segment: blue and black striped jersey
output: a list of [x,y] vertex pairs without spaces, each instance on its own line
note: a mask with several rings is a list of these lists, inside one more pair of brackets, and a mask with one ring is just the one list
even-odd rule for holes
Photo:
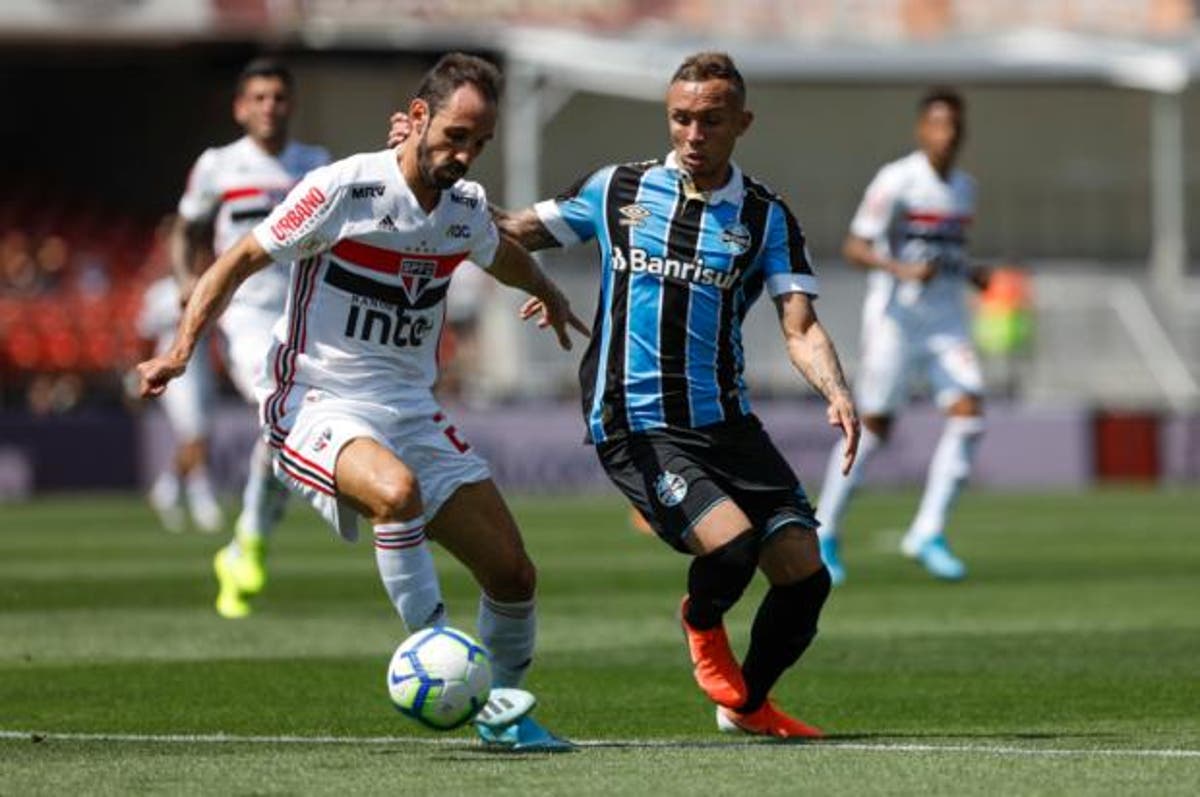
[[671,155],[666,160],[608,166],[591,174],[566,193],[535,206],[540,219],[563,246],[595,238],[599,244],[602,278],[593,333],[580,368],[583,404],[590,440],[599,443],[625,433],[661,428],[702,427],[748,414],[741,325],[750,307],[765,288],[773,296],[795,291],[816,295],[817,285],[800,227],[782,199],[734,166],[728,184],[714,192],[698,193]]

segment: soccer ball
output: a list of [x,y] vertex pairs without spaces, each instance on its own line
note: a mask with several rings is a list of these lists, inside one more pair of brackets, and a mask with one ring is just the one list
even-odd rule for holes
[[393,654],[388,671],[387,684],[392,702],[401,713],[434,730],[450,730],[468,723],[487,702],[492,683],[490,655],[486,649],[467,634],[454,628],[442,626],[421,630],[404,640]]

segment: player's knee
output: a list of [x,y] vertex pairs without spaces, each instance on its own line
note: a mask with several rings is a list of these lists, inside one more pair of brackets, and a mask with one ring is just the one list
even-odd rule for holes
[[380,481],[376,488],[375,511],[381,520],[390,521],[406,520],[418,516],[422,511],[420,487],[415,475],[407,469],[398,469]]
[[528,556],[522,553],[492,561],[486,572],[478,574],[478,579],[485,593],[499,601],[524,601],[532,598],[536,590],[537,574],[536,567]]
[[947,414],[953,417],[974,417],[982,419],[983,411],[983,400],[982,396],[974,394],[964,394],[951,402],[947,409]]
[[886,442],[889,438],[892,425],[892,420],[891,416],[877,415],[867,415],[862,418],[862,425],[873,434],[882,442]]
[[753,572],[758,563],[760,548],[757,535],[753,530],[746,530],[715,550],[699,558],[717,564],[724,570],[732,574],[737,573]]
[[765,543],[760,561],[760,565],[771,584],[779,586],[801,581],[810,577],[820,570],[824,568],[815,531],[797,522],[783,527],[770,536]]
[[689,623],[698,628],[712,627],[740,598],[756,571],[759,557],[759,543],[756,534],[751,530],[747,530],[710,553],[694,558],[689,569],[688,580],[688,591],[691,604],[689,608]]

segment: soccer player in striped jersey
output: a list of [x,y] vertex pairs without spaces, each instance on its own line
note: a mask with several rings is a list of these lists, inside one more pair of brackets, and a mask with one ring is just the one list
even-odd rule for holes
[[[593,172],[561,196],[503,216],[500,228],[531,249],[598,241],[600,262],[600,295],[591,340],[579,371],[587,432],[609,477],[671,547],[692,557],[681,615],[698,684],[716,704],[717,725],[721,730],[779,737],[820,737],[820,731],[783,713],[770,699],[770,691],[784,671],[796,663],[812,641],[831,582],[818,552],[815,515],[796,476],[752,413],[743,376],[744,353],[739,325],[764,290],[775,302],[789,358],[828,403],[828,421],[844,433],[843,466],[853,464],[859,432],[856,412],[833,345],[812,308],[818,285],[799,224],[781,198],[730,161],[734,146],[751,122],[743,79],[730,58],[723,53],[699,53],[686,59],[670,81],[665,104],[673,150],[665,159],[608,166]],[[771,584],[755,616],[748,652],[739,666],[723,627],[723,615],[736,603],[758,569]],[[528,318],[542,309],[536,299],[522,309]]]
[[[294,261],[286,312],[276,327],[259,393],[264,436],[273,450],[276,475],[308,501],[343,539],[356,540],[360,516],[372,523],[377,565],[386,590],[410,632],[447,621],[427,538],[435,540],[471,571],[481,588],[477,630],[492,656],[494,685],[502,689],[518,688],[532,661],[536,633],[535,572],[515,522],[486,467],[432,396],[447,289],[455,268],[468,258],[500,281],[537,297],[544,309],[542,323],[553,327],[563,348],[571,348],[566,326],[587,332],[556,285],[546,278],[526,251],[497,232],[481,185],[461,179],[492,136],[497,122],[500,76],[493,64],[471,56],[450,53],[427,74],[409,108],[414,136],[399,149],[355,155],[310,173],[269,216],[216,261],[197,284],[170,351],[139,366],[143,395],[154,395],[183,371],[198,339],[244,280],[277,262]],[[560,751],[572,748],[525,714],[501,722],[504,712],[476,719],[483,741],[517,750]]]
[[[229,249],[267,215],[306,173],[329,162],[327,150],[291,140],[287,132],[294,105],[294,79],[283,63],[265,57],[249,62],[238,76],[233,115],[246,134],[232,144],[208,149],[195,162],[179,205],[179,221],[173,235],[173,266],[186,301],[198,276],[216,256]],[[234,539],[217,553],[213,562],[219,585],[216,609],[224,618],[242,618],[252,611],[248,599],[262,590],[266,580],[265,558],[267,539],[282,515],[288,492],[272,474],[271,457],[264,442],[258,441],[252,452]],[[256,403],[255,386],[262,376],[265,351],[271,346],[273,324],[282,316],[288,288],[290,264],[280,262],[249,277],[235,294],[220,321],[227,370],[236,388],[249,403]]]
[[841,471],[837,450],[832,453],[819,503],[822,554],[836,585],[846,578],[839,551],[840,519],[869,459],[889,437],[894,415],[907,397],[908,382],[914,373],[924,374],[948,419],[929,466],[925,490],[916,515],[900,545],[902,553],[919,561],[932,576],[952,582],[966,577],[966,567],[949,549],[945,534],[950,509],[970,473],[975,451],[984,430],[982,403],[983,378],[970,333],[964,298],[970,286],[985,287],[989,272],[985,267],[967,261],[966,236],[975,214],[975,181],[955,165],[964,135],[964,101],[956,91],[940,88],[931,90],[919,101],[915,152],[883,166],[867,188],[842,250],[847,261],[870,272],[862,322],[862,364],[855,391],[865,428],[857,462],[848,474]]

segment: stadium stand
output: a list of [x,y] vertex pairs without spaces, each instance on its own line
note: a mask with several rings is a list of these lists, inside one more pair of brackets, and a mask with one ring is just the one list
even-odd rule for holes
[[81,203],[30,194],[0,202],[0,373],[3,378],[5,403],[14,406],[28,401],[32,410],[66,409],[78,400],[54,400],[54,384],[65,378],[62,386],[83,385],[66,393],[114,398],[114,370],[135,360],[138,353],[133,324],[147,275],[155,270],[155,228],[144,221],[98,203]]

